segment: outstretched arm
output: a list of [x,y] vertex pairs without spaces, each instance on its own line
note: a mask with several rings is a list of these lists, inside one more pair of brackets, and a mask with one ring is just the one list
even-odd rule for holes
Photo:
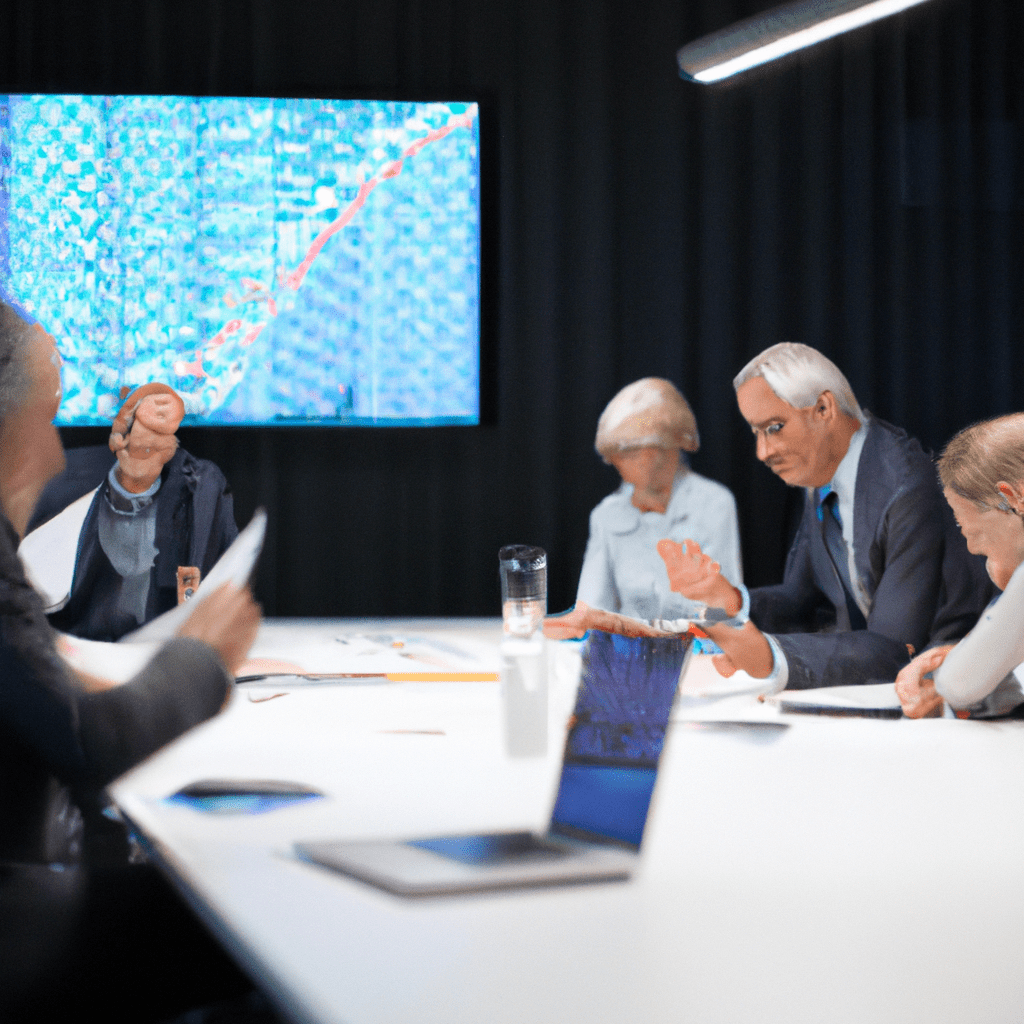
[[[689,599],[702,602],[710,608],[719,608],[731,617],[738,614],[743,604],[743,596],[721,573],[720,566],[702,551],[696,542],[687,539],[684,546],[663,538],[656,547],[666,566],[671,589]],[[774,666],[774,657],[766,636],[749,620],[738,628],[728,623],[702,622],[701,626],[724,653],[714,658],[715,667],[724,677],[742,669],[755,678],[765,678],[770,675]]]
[[639,636],[664,637],[678,635],[657,628],[642,620],[592,607],[581,601],[577,601],[576,605],[566,613],[546,617],[543,623],[543,634],[550,639],[573,639],[581,637],[591,629],[633,637]]

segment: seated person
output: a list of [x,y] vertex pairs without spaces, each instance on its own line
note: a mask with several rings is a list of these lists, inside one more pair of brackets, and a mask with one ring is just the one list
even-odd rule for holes
[[[52,792],[47,782],[55,777],[80,793],[92,793],[182,733],[219,712],[230,692],[231,676],[245,656],[259,626],[259,612],[248,591],[225,585],[198,607],[178,637],[167,643],[135,678],[120,686],[72,671],[56,652],[54,632],[45,619],[41,600],[28,583],[15,550],[44,484],[64,467],[60,439],[52,423],[61,398],[59,359],[53,339],[37,324],[31,327],[9,306],[0,301],[0,681],[0,1018],[6,1020],[18,993],[33,977],[32,949],[49,958],[45,971],[69,969],[90,954],[104,961],[82,970],[114,990],[107,950],[79,950],[70,958],[58,932],[67,916],[62,894],[73,895],[68,872],[32,872],[30,862],[63,859],[49,856],[54,837],[40,833],[40,814],[26,804]],[[65,989],[68,999],[89,1001],[78,988]],[[52,942],[34,941],[49,928],[53,930]],[[55,999],[59,981],[46,986]],[[36,1019],[52,1019],[39,1007]]]
[[[906,716],[916,719],[941,712],[944,698],[961,718],[987,718],[1024,713],[1024,665],[1015,666],[1024,647],[1024,616],[1020,602],[1024,578],[1019,567],[1024,561],[1024,414],[1015,414],[977,424],[960,432],[949,442],[938,464],[941,483],[971,552],[986,556],[986,567],[995,585],[1005,592],[1013,578],[1015,592],[996,599],[980,625],[958,645],[939,645],[918,656],[897,675],[896,689]],[[993,636],[985,636],[987,626],[996,631]],[[999,635],[1006,629],[1014,636]]]
[[62,631],[90,639],[115,641],[178,603],[178,567],[196,567],[204,577],[237,535],[232,498],[222,473],[212,462],[197,459],[179,447],[175,433],[185,413],[181,398],[167,385],[152,383],[137,389],[126,399],[113,424],[109,445],[75,449],[67,453],[68,468],[45,489],[29,527],[33,530],[93,489],[98,489],[82,525],[70,593],[64,606],[50,615],[50,622]]
[[[662,540],[658,546],[674,590],[708,606],[707,634],[723,649],[714,662],[724,676],[741,669],[766,682],[765,689],[803,688],[891,680],[915,652],[930,644],[961,638],[975,624],[992,592],[980,561],[969,554],[939,490],[930,458],[915,440],[860,408],[844,375],[830,360],[805,345],[785,343],[771,347],[749,363],[734,380],[738,405],[756,438],[756,456],[787,483],[806,489],[804,515],[788,556],[782,584],[750,590],[733,585],[697,543]],[[576,615],[577,629],[588,618]]]
[[670,381],[647,377],[630,384],[616,394],[599,418],[595,443],[598,454],[618,471],[623,484],[593,509],[578,590],[578,599],[593,607],[642,619],[677,619],[692,614],[696,605],[670,590],[666,572],[655,546],[661,538],[693,539],[720,564],[727,577],[742,582],[739,534],[735,502],[728,488],[690,470],[684,453],[699,450],[697,424],[687,401]]

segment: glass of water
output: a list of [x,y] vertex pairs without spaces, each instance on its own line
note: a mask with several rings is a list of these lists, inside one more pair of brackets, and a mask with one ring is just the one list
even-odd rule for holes
[[540,627],[547,610],[547,576],[546,553],[542,548],[528,545],[507,545],[499,550],[499,564],[501,581],[503,622],[506,635],[525,639],[532,637]]

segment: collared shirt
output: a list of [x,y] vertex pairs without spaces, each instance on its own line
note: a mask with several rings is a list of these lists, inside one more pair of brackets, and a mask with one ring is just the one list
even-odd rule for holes
[[681,470],[674,479],[672,494],[665,513],[639,511],[631,502],[633,486],[624,483],[596,507],[590,516],[590,531],[576,598],[596,607],[643,619],[691,618],[701,605],[671,591],[665,567],[655,545],[661,538],[694,540],[721,565],[723,574],[732,582],[741,582],[742,576],[738,522],[734,497],[725,486],[689,470]]
[[[854,500],[859,463],[867,434],[868,418],[865,414],[858,428],[851,437],[848,448],[830,483],[821,489],[821,493],[814,497],[819,508],[823,496],[831,491],[836,493],[843,537],[847,547],[850,575],[854,591],[854,598],[866,619],[869,615],[871,602],[863,587],[856,569],[854,545]],[[785,689],[788,682],[788,662],[781,647],[772,636],[765,634],[773,655],[773,670],[764,680],[764,693],[776,693]]]
[[115,463],[108,472],[107,481],[110,489],[108,495],[111,505],[117,512],[131,514],[141,511],[151,504],[160,488],[162,480],[159,474],[154,482],[147,490],[137,493],[128,491],[120,482],[118,478],[119,465]]
[[859,463],[867,433],[866,418],[851,437],[849,446],[830,483],[821,489],[817,499],[819,503],[828,492],[836,493],[843,538],[847,548],[849,576],[853,587],[853,597],[866,619],[871,611],[871,599],[863,585],[856,568],[854,541],[854,500]]
[[159,476],[146,491],[136,494],[123,487],[117,476],[118,467],[115,462],[108,475],[104,499],[98,507],[97,529],[100,545],[114,569],[121,578],[118,608],[131,616],[140,624],[145,621],[148,597],[151,584],[150,573],[158,552],[155,542],[157,508],[155,499],[162,483]]

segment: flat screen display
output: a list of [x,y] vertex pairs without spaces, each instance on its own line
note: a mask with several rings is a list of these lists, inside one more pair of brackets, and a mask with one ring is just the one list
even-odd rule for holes
[[692,635],[669,638],[633,638],[593,631],[587,635],[580,686],[566,742],[563,766],[552,819],[554,825],[568,830],[609,837],[639,849],[678,685],[693,643]]
[[169,384],[184,398],[188,425],[448,425],[480,422],[480,187],[478,109],[475,103],[160,96],[0,95],[0,297],[41,322],[56,338],[64,360],[64,396],[58,426],[109,425],[126,393],[151,380]]

